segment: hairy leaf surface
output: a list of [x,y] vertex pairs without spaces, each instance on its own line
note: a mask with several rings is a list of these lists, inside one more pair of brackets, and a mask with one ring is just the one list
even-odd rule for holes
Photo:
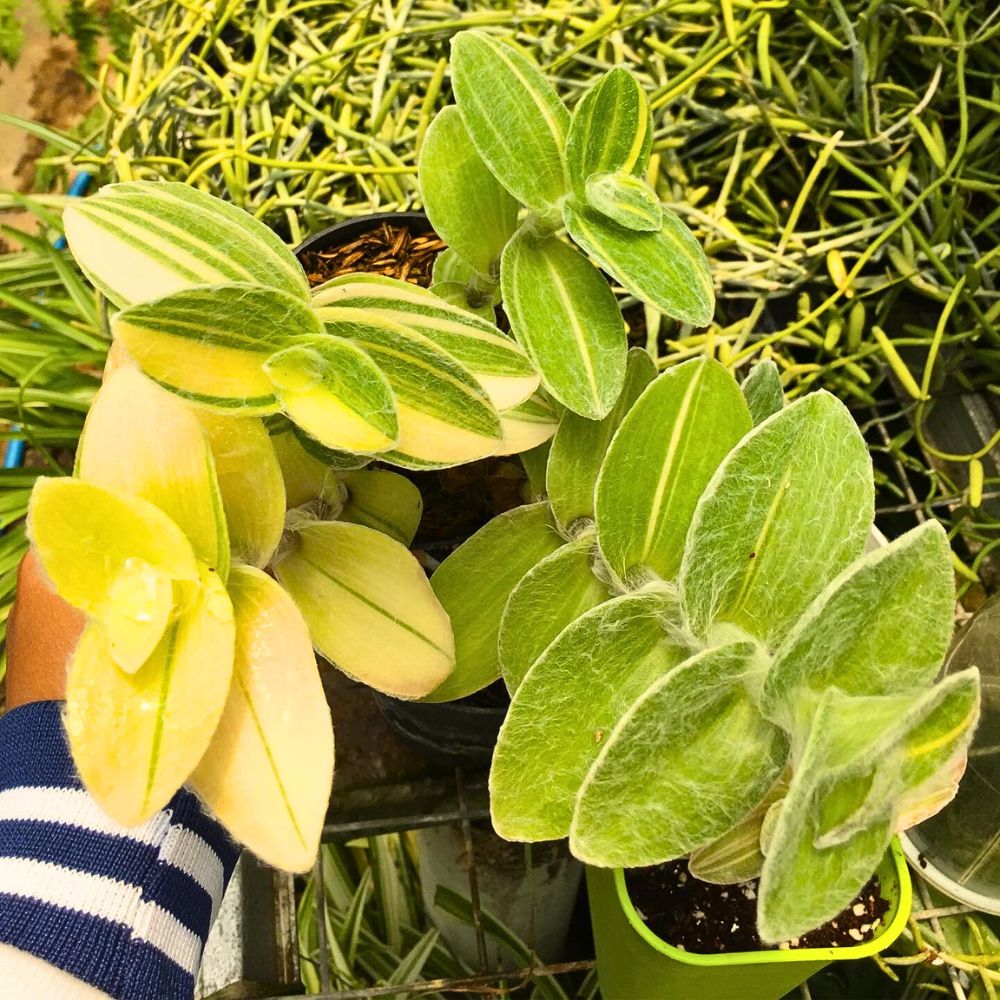
[[768,417],[782,409],[784,405],[784,395],[777,366],[770,359],[756,363],[741,385],[741,390],[746,398],[755,427]]
[[418,162],[418,176],[425,209],[435,232],[480,274],[489,275],[498,271],[500,253],[517,226],[518,204],[487,167],[477,152],[456,106],[449,106],[439,112],[425,134]]
[[594,518],[594,495],[598,475],[610,442],[622,420],[643,391],[656,376],[656,367],[646,350],[632,347],[628,353],[624,385],[614,405],[605,417],[597,422],[567,411],[563,416],[553,441],[546,472],[546,488],[553,511],[559,523],[566,529],[582,518]]
[[518,454],[536,448],[553,437],[561,420],[542,393],[538,392],[517,406],[500,412],[500,418],[503,435],[502,441],[497,450],[497,454]]
[[608,589],[595,577],[593,569],[594,540],[592,534],[567,543],[543,559],[522,578],[511,593],[502,616],[499,635],[499,656],[502,675],[509,691],[514,693],[528,670],[560,632],[586,612],[609,598]]
[[454,673],[426,700],[438,702],[463,697],[491,684],[500,677],[498,636],[502,614],[511,592],[524,575],[544,558],[559,548],[563,541],[551,525],[547,504],[538,503],[516,508],[493,519],[445,559],[432,575],[431,586],[450,618],[455,637],[456,667]]
[[576,207],[568,201],[564,207],[564,220],[570,235],[594,260],[628,291],[643,301],[655,306],[672,318],[695,327],[705,326],[711,321],[714,310],[715,296],[708,262],[703,249],[680,218],[664,207],[662,227],[657,232],[637,232],[620,226],[592,208]]
[[390,449],[398,443],[399,431],[394,393],[388,380],[368,354],[349,340],[328,335],[300,342],[271,355],[264,364],[264,370],[274,386],[275,395],[285,414],[312,437],[326,447],[357,454],[376,454]]
[[655,681],[636,699],[616,724],[581,785],[569,834],[573,855],[588,863],[604,867],[651,865],[680,857],[727,831],[764,795],[785,762],[788,738],[761,715],[747,691],[745,675],[760,668],[755,644],[744,642],[703,650]]
[[948,648],[953,629],[954,580],[947,534],[938,522],[931,521],[855,561],[823,590],[799,619],[777,652],[761,694],[761,711],[790,731],[807,731],[809,718],[826,690],[834,686],[848,694],[871,695],[890,694],[926,685],[936,677]]
[[428,289],[380,275],[353,274],[335,278],[314,291],[314,304],[323,312],[324,307],[352,308],[390,320],[416,330],[452,356],[473,375],[484,388],[497,409],[505,409],[523,402],[538,388],[539,378],[523,349],[512,339],[499,331],[492,320],[488,322],[460,307],[450,304]]
[[546,389],[570,410],[590,419],[600,419],[608,413],[622,389],[627,353],[624,323],[618,303],[605,278],[579,251],[554,236],[541,239],[521,229],[508,244],[503,255],[501,273],[504,303],[515,336],[534,361]]
[[403,545],[380,532],[359,524],[302,520],[290,522],[292,537],[286,551],[279,552],[274,564],[276,576],[295,601],[307,623],[316,650],[345,673],[382,692],[401,698],[419,698],[435,688],[453,670],[454,644],[448,618],[434,594],[419,563]]
[[339,519],[352,523],[363,525],[381,532],[405,546],[410,546],[416,533],[423,510],[423,501],[418,487],[402,475],[386,470],[375,469],[352,472],[342,476],[341,480],[347,491],[347,497]]
[[680,583],[689,620],[697,634],[705,634],[715,620],[735,623],[769,644],[777,644],[818,593],[862,552],[873,519],[874,495],[871,462],[864,440],[846,407],[826,392],[817,392],[799,399],[751,431],[725,459],[699,501],[685,547]]
[[157,299],[189,287],[248,281],[304,300],[308,294],[308,281],[292,253],[270,229],[246,212],[183,183],[139,181],[106,185],[90,198],[72,200],[62,214],[69,249],[92,284],[118,307]]
[[685,538],[700,497],[723,459],[751,427],[749,411],[732,377],[721,364],[709,358],[690,360],[661,374],[640,396],[618,428],[602,466],[596,485],[596,517],[598,541],[609,566],[624,581],[634,567],[649,567],[663,579],[672,581],[680,568]]
[[230,546],[220,490],[208,437],[190,408],[149,381],[136,369],[127,365],[116,370],[97,393],[86,420],[77,456],[77,474],[85,480],[113,491],[144,499],[158,506],[183,532],[190,541],[198,558],[225,578],[229,568]]
[[277,409],[273,385],[264,369],[265,360],[294,336],[322,334],[322,328],[306,300],[273,289],[247,284],[231,284],[185,289],[159,299],[134,305],[111,318],[112,332],[147,376],[163,387],[185,399],[217,409],[250,415],[271,413]]
[[586,203],[612,221],[629,230],[640,232],[659,232],[663,221],[663,208],[654,191],[640,178],[624,173],[606,173],[591,176],[586,183]]
[[86,629],[70,663],[65,724],[74,762],[87,789],[109,816],[127,827],[143,823],[163,807],[186,780],[205,753],[223,711],[232,677],[234,646],[233,608],[218,574],[206,572],[190,608],[168,627],[152,656],[134,673],[123,672],[113,661],[101,625],[92,622]]
[[566,190],[563,152],[569,124],[569,114],[555,90],[536,66],[517,50],[483,31],[467,30],[454,36],[451,43],[451,71],[455,98],[464,124],[482,160],[497,179],[518,201],[537,211],[549,212]]
[[235,615],[235,652],[233,679],[222,715],[209,748],[191,778],[192,787],[234,837],[267,864],[286,871],[306,872],[315,860],[333,779],[334,749],[332,723],[305,622],[291,599],[271,577],[247,565],[233,568],[228,587]]
[[635,76],[622,67],[615,67],[599,78],[584,94],[574,109],[566,143],[566,162],[574,191],[579,198],[585,197],[585,184],[590,175],[619,172],[641,176],[646,169],[652,142],[652,122],[647,97]]
[[536,841],[562,838],[569,833],[577,792],[605,739],[630,705],[657,678],[665,674],[686,655],[670,642],[664,629],[664,619],[676,613],[673,598],[659,592],[645,592],[617,597],[587,612],[559,634],[527,672],[514,696],[495,749],[490,778],[491,809],[494,828],[505,839]]

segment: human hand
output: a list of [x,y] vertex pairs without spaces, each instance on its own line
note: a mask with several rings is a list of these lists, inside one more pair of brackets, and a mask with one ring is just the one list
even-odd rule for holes
[[7,636],[7,710],[32,702],[47,700],[61,700],[65,698],[68,664],[85,624],[85,615],[68,604],[56,594],[44,576],[35,553],[31,549],[19,566],[16,600],[10,615]]

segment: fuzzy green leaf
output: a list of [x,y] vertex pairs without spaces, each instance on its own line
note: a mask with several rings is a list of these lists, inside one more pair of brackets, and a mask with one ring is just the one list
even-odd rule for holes
[[528,671],[515,693],[494,754],[490,780],[491,808],[494,828],[505,839],[534,841],[562,838],[569,833],[576,794],[604,740],[627,709],[655,679],[664,675],[686,655],[670,641],[663,624],[677,613],[674,599],[661,592],[642,592],[617,597],[589,611],[563,630]]
[[614,173],[592,175],[586,182],[586,201],[589,206],[624,228],[640,232],[655,232],[660,230],[663,219],[662,205],[651,188],[642,180],[630,174]]
[[828,691],[815,716],[807,743],[771,836],[761,877],[758,928],[765,941],[775,942],[801,935],[835,916],[871,876],[888,846],[908,797],[930,783],[939,783],[941,772],[964,756],[979,714],[979,674],[974,668],[948,677],[930,690],[878,697],[849,696],[835,689]]
[[112,333],[148,377],[183,398],[212,407],[246,415],[271,413],[277,409],[274,387],[263,368],[266,359],[296,335],[322,334],[322,328],[306,301],[274,289],[246,284],[230,284],[182,290],[160,299],[135,305],[112,317]]
[[672,318],[695,327],[703,327],[710,323],[714,311],[715,297],[708,261],[702,248],[685,224],[672,212],[664,208],[662,226],[657,232],[638,232],[624,228],[593,209],[565,203],[564,220],[570,235],[594,260],[630,293],[659,309]]
[[423,501],[418,487],[402,475],[386,470],[375,469],[352,472],[340,477],[347,494],[339,519],[375,529],[406,546],[411,544],[418,528],[423,508]]
[[871,461],[864,441],[846,406],[824,391],[801,398],[751,431],[725,459],[699,501],[685,546],[680,582],[688,618],[695,633],[704,636],[715,620],[737,624],[770,645],[778,643],[813,600],[841,570],[861,554],[873,520],[874,494]]
[[588,89],[574,109],[566,145],[566,161],[574,192],[582,199],[585,195],[585,184],[591,175],[619,172],[641,176],[648,162],[652,140],[652,122],[647,97],[636,77],[623,67],[615,67],[601,77]]
[[502,257],[501,280],[505,308],[515,336],[535,362],[546,389],[570,410],[590,419],[600,419],[608,413],[623,388],[627,349],[624,323],[616,298],[601,273],[577,250],[555,237],[539,238],[522,229],[509,242]]
[[428,217],[437,234],[478,272],[487,275],[498,273],[500,253],[517,226],[518,203],[497,180],[477,153],[457,107],[449,106],[440,111],[426,132],[420,152],[418,170],[421,194]]
[[539,378],[523,349],[510,337],[500,332],[492,321],[484,321],[464,308],[447,303],[431,291],[409,283],[378,275],[352,274],[334,279],[315,290],[313,302],[320,310],[321,317],[327,315],[325,307],[351,308],[410,327],[449,353],[472,374],[483,387],[498,410],[510,408],[526,400],[538,388]]
[[762,712],[787,729],[805,731],[813,711],[826,690],[834,686],[848,694],[883,695],[923,686],[934,679],[946,654],[953,630],[954,582],[948,537],[939,523],[931,521],[857,560],[825,588],[791,630],[776,655],[760,696]]
[[551,525],[547,504],[539,503],[516,508],[493,519],[445,559],[432,576],[431,586],[451,620],[456,645],[456,669],[443,685],[430,694],[429,701],[447,701],[466,696],[494,682],[500,675],[498,640],[501,617],[512,590],[530,569],[561,546],[562,540]]
[[703,358],[690,360],[661,374],[642,394],[622,422],[610,446],[596,485],[596,514],[598,541],[611,570],[623,581],[638,567],[649,568],[665,580],[673,580],[679,571],[687,531],[702,493],[724,458],[751,427],[750,415],[740,391],[728,371],[715,360]]
[[284,413],[298,426],[326,447],[355,454],[375,454],[389,450],[399,442],[399,430],[394,393],[388,380],[368,354],[349,340],[328,335],[305,339],[270,356],[265,363],[264,370],[274,386],[275,395]]
[[64,211],[63,220],[69,247],[90,282],[118,307],[150,301],[193,286],[244,283],[260,285],[304,301],[308,294],[307,278],[291,252],[274,233],[247,212],[180,182],[135,182],[106,185],[95,196],[73,200]]
[[784,395],[777,366],[772,360],[766,360],[755,364],[741,385],[741,389],[747,401],[755,427],[768,417],[782,409],[784,405]]
[[563,154],[569,123],[569,114],[555,90],[533,63],[515,49],[482,31],[466,30],[453,37],[451,45],[451,72],[456,101],[466,128],[482,160],[497,179],[518,201],[539,212],[550,212],[566,190]]
[[570,412],[565,412],[553,441],[546,472],[546,489],[557,521],[566,529],[581,518],[594,518],[594,496],[597,477],[609,445],[622,420],[643,391],[656,376],[656,367],[646,350],[634,347],[628,353],[624,386],[612,409],[598,422]]
[[542,560],[524,576],[511,593],[502,617],[499,636],[499,651],[501,671],[509,691],[514,692],[531,666],[560,632],[587,611],[608,599],[608,589],[595,576],[593,570],[594,542],[592,534],[567,543]]
[[383,459],[398,465],[420,469],[460,464],[493,454],[502,438],[499,417],[482,386],[457,359],[414,328],[357,308],[325,306],[316,310],[330,334],[348,339],[367,353],[386,377],[396,398],[399,440],[395,449],[383,455]]
[[470,300],[470,289],[468,285],[458,281],[444,281],[432,284],[429,290],[444,302],[468,312],[490,323],[494,323],[496,319],[496,312],[494,304],[489,300],[474,305]]
[[571,852],[585,862],[605,867],[652,865],[680,857],[725,832],[763,796],[786,761],[787,737],[763,718],[747,692],[746,677],[760,668],[754,644],[745,641],[702,651],[652,683],[621,717],[580,787],[570,834]]

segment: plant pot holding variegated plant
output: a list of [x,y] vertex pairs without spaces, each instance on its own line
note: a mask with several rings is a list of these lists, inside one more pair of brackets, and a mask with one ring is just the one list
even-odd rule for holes
[[[979,711],[979,675],[973,668],[934,682],[950,638],[954,595],[948,541],[939,524],[928,524],[873,552],[863,554],[873,524],[873,470],[862,438],[847,409],[828,393],[813,393],[785,406],[776,367],[758,364],[741,386],[713,359],[690,360],[657,376],[643,353],[633,351],[619,406],[600,422],[565,415],[548,455],[547,501],[504,516],[538,521],[553,545],[508,592],[492,639],[512,701],[493,759],[490,782],[493,825],[501,837],[532,842],[568,837],[571,851],[590,866],[599,969],[604,996],[722,995],[737,980],[741,997],[777,998],[831,957],[810,949],[833,944],[886,946],[905,920],[910,891],[892,837],[943,805],[955,791]],[[466,544],[472,554],[496,529],[495,522]],[[473,560],[452,570],[475,576]],[[691,905],[694,891],[711,904]]]
[[71,666],[67,717],[71,749],[85,783],[116,820],[129,824],[145,820],[182,782],[190,782],[235,836],[272,865],[304,871],[313,861],[330,791],[333,738],[311,648],[345,672],[396,698],[417,698],[436,688],[454,667],[451,623],[409,547],[421,515],[420,492],[397,471],[368,467],[374,460],[406,469],[448,466],[504,450],[513,410],[533,393],[539,381],[523,351],[495,327],[411,284],[357,274],[312,292],[295,256],[266,228],[238,209],[181,184],[136,182],[110,186],[65,210],[69,246],[87,277],[108,302],[114,344],[105,382],[84,429],[76,479],[41,484],[32,507],[31,535],[59,592],[89,614],[92,624]]

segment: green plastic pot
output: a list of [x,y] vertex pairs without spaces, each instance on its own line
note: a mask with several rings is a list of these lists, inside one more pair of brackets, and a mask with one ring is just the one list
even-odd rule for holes
[[628,896],[623,870],[587,868],[587,878],[600,988],[604,1000],[777,1000],[833,961],[857,959],[877,954],[894,941],[904,928],[911,909],[912,887],[905,859],[896,840],[878,870],[882,894],[891,903],[880,933],[872,940],[852,947],[763,951],[709,955],[689,953],[675,948],[652,933],[639,917]]

